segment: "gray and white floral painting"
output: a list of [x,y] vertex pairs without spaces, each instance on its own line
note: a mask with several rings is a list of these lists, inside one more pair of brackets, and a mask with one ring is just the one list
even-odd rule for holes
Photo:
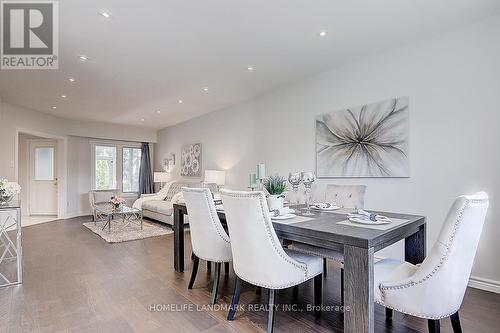
[[316,158],[317,176],[325,178],[332,177],[409,177],[408,141],[409,131],[409,97],[399,97],[380,102],[342,110],[321,115],[316,117]]
[[182,146],[181,151],[181,176],[194,177],[201,177],[202,173],[202,146],[201,142],[196,144],[191,144]]

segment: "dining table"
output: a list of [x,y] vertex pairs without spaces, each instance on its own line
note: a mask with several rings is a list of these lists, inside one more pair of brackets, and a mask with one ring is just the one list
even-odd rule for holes
[[[273,220],[273,226],[278,237],[282,240],[302,243],[315,246],[324,249],[342,251],[344,255],[344,306],[346,310],[344,314],[344,332],[369,333],[374,332],[374,287],[374,253],[404,239],[404,260],[416,265],[422,262],[426,255],[426,216],[399,213],[372,211],[369,212],[388,217],[393,222],[386,225],[375,226],[350,222],[347,215],[353,211],[345,208],[329,211],[315,210],[312,216],[304,216],[303,211],[304,207],[295,207],[297,214],[297,219],[283,220]],[[174,269],[179,272],[184,272],[184,234],[185,228],[184,217],[188,212],[185,203],[178,203],[173,205],[174,256]],[[216,211],[222,224],[225,224],[226,217],[223,208]]]

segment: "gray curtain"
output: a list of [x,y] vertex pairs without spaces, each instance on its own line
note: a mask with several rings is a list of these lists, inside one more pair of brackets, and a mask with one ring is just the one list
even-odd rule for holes
[[142,143],[141,148],[141,162],[140,166],[139,185],[139,194],[145,194],[154,193],[153,179],[152,175],[151,166],[149,143]]

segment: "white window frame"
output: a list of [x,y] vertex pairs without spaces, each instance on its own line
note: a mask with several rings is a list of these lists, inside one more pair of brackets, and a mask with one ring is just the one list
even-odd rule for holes
[[122,196],[127,197],[136,197],[140,194],[136,192],[123,192],[123,148],[137,148],[141,149],[141,143],[135,142],[114,141],[110,140],[90,140],[91,150],[91,186],[93,190],[95,187],[95,161],[96,163],[95,152],[96,146],[104,146],[115,147],[116,151],[116,189]]

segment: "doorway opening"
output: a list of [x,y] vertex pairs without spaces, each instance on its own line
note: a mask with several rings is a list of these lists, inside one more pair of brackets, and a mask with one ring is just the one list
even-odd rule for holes
[[60,189],[59,179],[60,179],[60,143],[58,139],[19,132],[18,137],[18,181],[22,188],[20,196],[22,213],[22,225],[25,226],[57,220],[59,215]]

